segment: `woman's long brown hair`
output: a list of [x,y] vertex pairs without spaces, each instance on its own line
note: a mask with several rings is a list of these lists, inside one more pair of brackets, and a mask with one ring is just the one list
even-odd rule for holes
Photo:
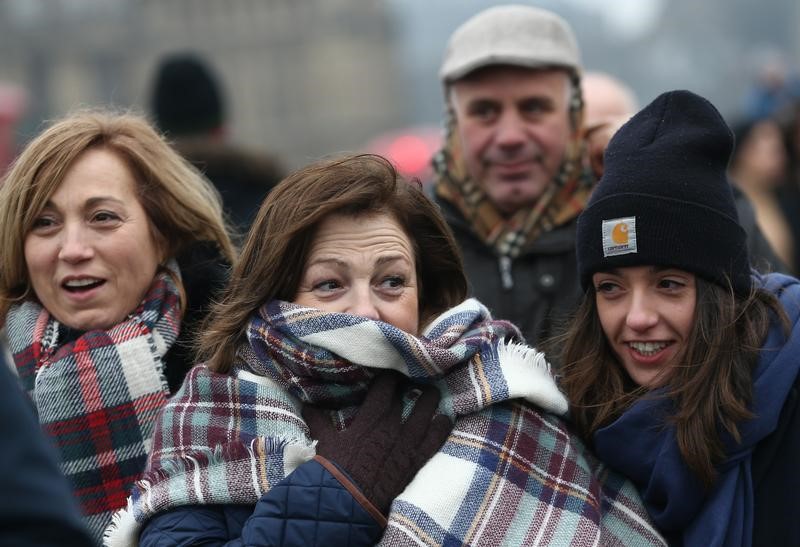
[[[674,400],[676,411],[669,419],[675,428],[679,450],[686,464],[707,488],[716,478],[715,466],[725,459],[722,431],[726,431],[735,441],[740,442],[738,424],[752,417],[749,406],[752,401],[753,389],[752,374],[770,326],[776,318],[786,327],[788,320],[775,296],[761,289],[754,290],[746,297],[738,296],[719,285],[698,278],[694,323],[687,348],[679,358],[682,364],[671,370],[666,380],[664,396]],[[563,348],[561,355],[562,387],[570,402],[572,418],[580,433],[589,443],[597,430],[613,422],[640,397],[649,396],[647,390],[634,384],[616,358],[606,340],[598,316],[594,289],[589,288],[569,328],[562,338]]]

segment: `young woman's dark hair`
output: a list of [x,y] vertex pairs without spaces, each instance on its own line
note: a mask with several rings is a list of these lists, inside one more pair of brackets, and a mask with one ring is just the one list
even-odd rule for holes
[[697,278],[697,300],[693,325],[686,350],[678,357],[679,363],[665,379],[664,389],[648,395],[647,391],[632,382],[612,351],[603,332],[598,315],[595,290],[590,288],[576,313],[575,319],[563,337],[563,350],[560,357],[563,374],[561,385],[571,403],[572,418],[582,436],[590,443],[594,432],[617,419],[634,401],[643,396],[668,396],[674,401],[675,413],[668,419],[674,424],[681,454],[688,466],[706,487],[710,487],[716,476],[715,465],[724,460],[725,454],[719,424],[735,439],[739,439],[738,425],[752,416],[748,406],[752,399],[753,385],[752,374],[769,327],[776,316],[786,323],[785,313],[774,296],[764,290],[754,290],[746,297],[741,297],[717,284]]

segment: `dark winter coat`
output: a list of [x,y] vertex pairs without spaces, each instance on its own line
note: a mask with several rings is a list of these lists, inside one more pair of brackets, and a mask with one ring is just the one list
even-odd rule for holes
[[1,356],[0,359],[0,457],[0,546],[55,547],[88,547],[92,545],[88,532],[81,519],[77,505],[69,485],[59,468],[55,452],[42,433],[29,399],[20,389],[18,381]]
[[175,148],[212,182],[221,195],[225,213],[240,235],[245,235],[268,192],[284,177],[284,171],[281,165],[270,156],[254,153],[222,142],[206,139],[194,140],[176,141]]
[[754,452],[752,464],[752,476],[755,489],[753,546],[800,545],[800,510],[797,503],[797,493],[800,489],[800,472],[797,467],[800,460],[800,377],[797,378],[784,404],[776,430],[762,441]]
[[575,252],[575,231],[576,225],[574,220],[540,236],[516,260],[501,259],[475,235],[468,222],[454,206],[440,199],[435,198],[456,238],[463,255],[465,271],[470,285],[471,294],[486,305],[495,317],[513,322],[519,327],[530,345],[539,345],[544,339],[557,333],[561,325],[577,306],[581,296]]
[[732,185],[739,222],[747,234],[747,244],[752,266],[761,273],[779,272],[784,273],[789,273],[788,267],[777,256],[769,243],[766,239],[757,223],[754,209],[748,198],[736,186]]
[[190,506],[181,507],[157,515],[146,524],[139,538],[139,547],[185,546],[200,545],[211,547],[272,546],[295,547],[324,547],[375,545],[383,531],[383,525],[377,522],[365,507],[369,503],[345,474],[324,459],[317,457],[299,467],[262,497],[255,506],[228,505]]
[[183,317],[179,336],[164,358],[166,375],[170,392],[173,393],[179,389],[187,372],[195,365],[193,346],[194,338],[208,312],[215,297],[227,282],[230,266],[214,244],[210,242],[199,242],[193,244],[176,258],[181,273],[181,277],[186,297],[186,307]]

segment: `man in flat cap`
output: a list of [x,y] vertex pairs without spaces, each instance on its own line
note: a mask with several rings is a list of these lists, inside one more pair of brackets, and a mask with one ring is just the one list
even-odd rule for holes
[[556,331],[558,321],[574,309],[579,294],[575,256],[575,221],[587,201],[594,179],[582,161],[581,120],[580,53],[571,27],[560,17],[548,11],[529,6],[508,5],[489,8],[463,23],[450,37],[440,71],[448,113],[446,143],[435,159],[436,177],[434,192],[461,247],[473,294],[490,308],[495,316],[513,321],[520,327],[529,343],[538,344]]

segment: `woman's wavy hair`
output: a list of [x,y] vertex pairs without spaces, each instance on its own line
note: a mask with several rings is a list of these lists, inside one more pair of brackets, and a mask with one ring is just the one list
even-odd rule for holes
[[598,315],[595,290],[590,286],[567,331],[561,337],[561,386],[570,402],[572,419],[579,432],[590,445],[594,432],[614,421],[637,400],[643,396],[665,396],[674,401],[676,411],[669,419],[676,429],[678,447],[686,464],[706,487],[710,487],[716,476],[715,466],[725,459],[725,451],[722,436],[725,431],[736,441],[740,441],[738,425],[753,416],[749,408],[753,394],[752,374],[770,326],[777,319],[787,330],[788,319],[776,296],[757,288],[746,297],[736,295],[733,290],[697,277],[697,302],[688,345],[678,358],[682,365],[670,370],[660,395],[635,385],[615,356],[603,332]]
[[198,170],[176,153],[146,119],[140,115],[103,110],[81,110],[53,123],[27,145],[5,175],[0,193],[0,246],[3,250],[3,260],[0,264],[0,318],[4,318],[11,305],[30,296],[32,289],[24,256],[24,241],[34,222],[75,161],[89,149],[102,149],[112,151],[125,161],[137,182],[137,195],[148,217],[154,240],[167,257],[176,256],[190,244],[199,241],[213,241],[227,260],[233,262],[236,253],[223,215],[220,196],[214,187]]
[[402,178],[388,160],[378,155],[362,154],[322,160],[295,171],[274,188],[262,205],[246,238],[239,261],[234,268],[228,286],[207,319],[200,339],[198,354],[213,371],[225,372],[230,369],[238,345],[244,342],[247,322],[262,304],[274,299],[291,300],[295,297],[317,228],[322,221],[333,214],[357,216],[387,214],[394,218],[406,232],[414,248],[418,280],[420,324],[424,324],[440,313],[463,301],[467,293],[467,283],[459,250],[452,234],[438,208],[424,193],[418,181],[410,182]]

